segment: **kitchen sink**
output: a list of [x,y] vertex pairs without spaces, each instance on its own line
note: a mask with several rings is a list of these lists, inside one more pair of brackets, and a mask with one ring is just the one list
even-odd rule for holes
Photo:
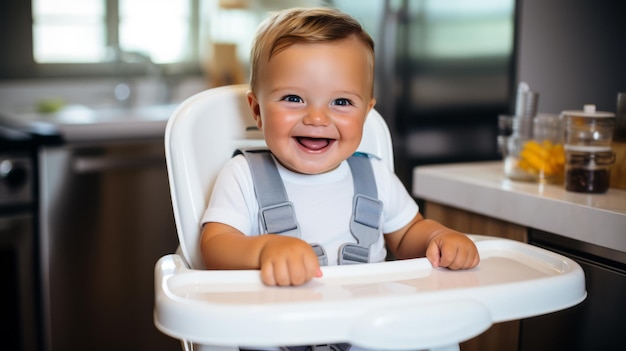
[[149,105],[126,108],[122,107],[92,108],[81,105],[69,105],[56,112],[47,114],[37,113],[4,113],[5,116],[14,122],[32,128],[51,130],[59,134],[65,142],[73,142],[136,139],[159,138],[163,136],[167,120],[178,105],[176,102],[171,104]]
[[202,77],[186,78],[171,86],[166,97],[160,97],[153,79],[147,77],[132,79],[132,97],[125,102],[114,99],[114,87],[120,84],[120,79],[96,79],[92,80],[64,79],[48,81],[27,82],[23,81],[10,84],[0,84],[0,118],[18,126],[24,125],[55,134],[59,134],[65,142],[97,141],[142,138],[162,138],[167,121],[179,102],[200,91],[206,89],[206,83]]

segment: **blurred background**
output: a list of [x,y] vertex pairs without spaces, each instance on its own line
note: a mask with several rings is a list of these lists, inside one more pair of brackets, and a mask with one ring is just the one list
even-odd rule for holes
[[[376,107],[388,122],[394,142],[397,174],[410,189],[412,167],[425,164],[498,160],[498,115],[513,114],[516,88],[523,81],[539,94],[538,112],[551,113],[582,109],[583,104],[596,104],[598,110],[615,112],[617,92],[626,91],[625,2],[618,0],[359,0],[2,0],[0,6],[0,161],[9,160],[0,171],[10,187],[19,187],[19,192],[0,189],[0,263],[9,273],[0,295],[0,350],[70,350],[179,349],[179,343],[159,333],[152,323],[153,267],[158,258],[175,250],[177,242],[171,210],[163,152],[163,135],[167,118],[180,101],[206,88],[248,81],[250,44],[257,25],[273,11],[294,6],[334,6],[358,18],[376,42]],[[20,165],[21,172],[10,172],[10,165]]]
[[444,1],[411,1],[369,0],[362,2],[343,0],[328,1],[310,0],[257,1],[249,0],[188,0],[152,1],[130,0],[103,1],[36,0],[29,2],[11,1],[2,12],[2,41],[10,54],[0,57],[0,104],[3,110],[26,111],[42,105],[58,103],[96,106],[167,103],[180,100],[196,91],[207,87],[247,81],[249,49],[256,25],[271,12],[284,7],[321,5],[338,7],[357,18],[375,40],[377,53],[376,107],[388,120],[396,145],[398,172],[408,186],[411,166],[418,164],[490,159],[497,157],[495,149],[496,116],[509,110],[511,91],[515,83],[515,52],[516,4],[514,0]]

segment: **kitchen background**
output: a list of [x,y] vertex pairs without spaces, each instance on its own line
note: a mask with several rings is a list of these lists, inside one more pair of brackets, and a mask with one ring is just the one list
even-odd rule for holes
[[[255,26],[271,11],[285,7],[317,4],[317,1],[188,0],[170,1],[108,0],[3,0],[0,9],[0,125],[28,132],[19,155],[33,157],[29,167],[32,198],[23,205],[10,206],[0,201],[0,255],[12,278],[0,294],[0,350],[150,349],[180,350],[178,342],[160,334],[152,324],[153,266],[159,257],[175,250],[177,244],[163,159],[162,135],[167,117],[180,100],[207,87],[247,80],[247,54]],[[580,108],[592,102],[602,111],[615,111],[617,92],[626,90],[626,52],[623,48],[626,29],[622,22],[626,4],[618,0],[488,0],[474,1],[450,0],[340,0],[324,2],[355,15],[375,39],[377,47],[377,109],[386,117],[393,135],[397,172],[408,187],[414,165],[499,159],[496,142],[498,114],[512,114],[516,85],[523,81],[540,94],[538,112],[552,113]],[[3,142],[0,157],[9,158],[11,149]]]

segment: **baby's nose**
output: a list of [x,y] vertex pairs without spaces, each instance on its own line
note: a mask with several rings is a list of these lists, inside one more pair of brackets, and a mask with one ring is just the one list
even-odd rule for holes
[[309,125],[322,126],[328,125],[330,120],[325,110],[320,108],[311,108],[308,112],[303,120],[304,123]]

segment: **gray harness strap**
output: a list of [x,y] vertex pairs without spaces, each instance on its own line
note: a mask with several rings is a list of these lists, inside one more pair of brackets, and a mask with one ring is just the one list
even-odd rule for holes
[[380,233],[380,220],[382,212],[382,202],[378,200],[376,184],[370,160],[366,154],[358,153],[348,159],[353,179],[354,187],[353,208],[350,229],[357,242],[356,244],[350,243],[346,243],[340,247],[339,260],[339,265],[348,264],[356,264],[369,262],[369,255],[371,246],[376,242]]
[[[350,226],[351,233],[358,243],[346,243],[340,247],[339,258],[339,264],[356,264],[369,262],[370,246],[376,242],[380,233],[380,219],[382,212],[382,202],[378,200],[375,180],[370,160],[366,154],[357,153],[348,159],[351,170],[354,185],[353,210]],[[300,238],[300,228],[296,219],[294,206],[289,200],[283,183],[270,152],[266,150],[238,150],[236,154],[240,153],[244,155],[249,163],[256,195],[259,206],[259,213],[260,221],[267,233],[286,235]],[[318,257],[320,265],[328,265],[328,260],[324,248],[318,244],[311,244]]]
[[256,197],[259,204],[259,215],[262,224],[267,233],[286,235],[300,238],[300,229],[296,219],[295,210],[292,203],[288,200],[288,196],[281,178],[270,153],[266,150],[239,150],[237,151],[245,156],[250,166]]

